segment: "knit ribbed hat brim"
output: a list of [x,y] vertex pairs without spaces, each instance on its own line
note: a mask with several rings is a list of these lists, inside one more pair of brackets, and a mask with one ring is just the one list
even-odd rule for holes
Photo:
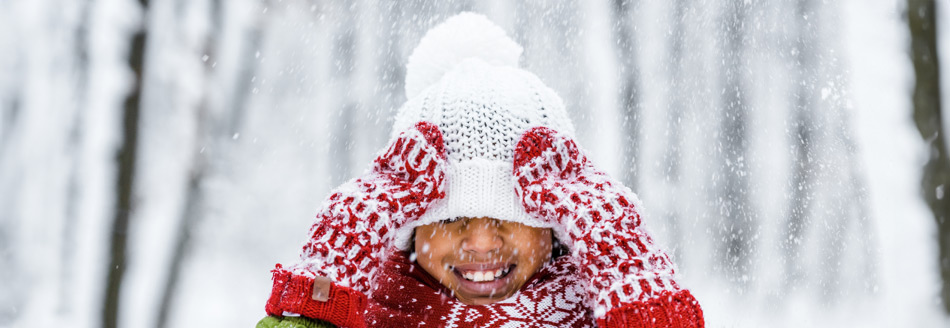
[[443,135],[447,154],[446,173],[446,197],[432,204],[422,217],[412,220],[395,232],[395,246],[409,250],[411,236],[415,227],[460,217],[485,217],[515,222],[535,227],[551,227],[542,221],[528,215],[516,194],[512,172],[514,148],[524,132],[533,127],[543,126],[573,136],[573,128],[560,97],[533,74],[517,67],[522,48],[504,34],[503,30],[479,14],[464,13],[450,18],[427,33],[413,53],[407,66],[407,102],[398,110],[393,127],[394,136],[422,120],[437,125]]

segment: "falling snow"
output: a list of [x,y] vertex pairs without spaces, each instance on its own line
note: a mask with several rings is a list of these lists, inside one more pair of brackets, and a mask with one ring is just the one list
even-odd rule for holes
[[[0,0],[0,175],[0,327],[100,327],[112,219],[116,211],[131,211],[118,319],[121,327],[153,327],[164,318],[168,327],[249,327],[262,317],[274,262],[293,262],[322,198],[334,187],[364,171],[389,138],[393,114],[405,100],[403,79],[407,55],[428,28],[460,10],[484,12],[526,48],[521,63],[561,95],[577,128],[578,140],[597,164],[638,193],[645,205],[644,223],[677,263],[680,280],[700,300],[710,327],[938,327],[950,325],[938,308],[935,228],[918,191],[924,144],[911,123],[909,92],[911,75],[901,0],[812,1],[794,2],[734,1],[629,1],[618,9],[613,2],[406,1],[378,5],[365,1],[251,0],[148,1],[147,11],[135,0],[69,1]],[[115,209],[116,153],[124,135],[122,113],[129,92],[137,87],[128,61],[131,39],[141,25],[147,33],[138,128],[138,153],[131,209]],[[173,270],[181,275],[176,286],[166,291]],[[938,200],[945,198],[945,185],[935,189]]]

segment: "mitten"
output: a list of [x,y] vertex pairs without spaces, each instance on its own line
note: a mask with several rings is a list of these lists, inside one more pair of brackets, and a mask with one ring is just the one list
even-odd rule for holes
[[516,147],[514,161],[515,189],[527,212],[538,219],[553,224],[557,232],[572,251],[580,269],[581,279],[586,285],[587,297],[600,327],[703,327],[702,310],[688,290],[681,289],[673,279],[674,271],[670,258],[654,245],[652,239],[641,226],[639,199],[633,192],[597,169],[570,138],[545,127],[537,127],[526,131]]
[[256,326],[256,328],[336,328],[336,326],[326,322],[318,320],[305,318],[306,317],[283,317],[283,318],[272,316],[267,316],[259,321]]
[[370,288],[370,282],[392,237],[390,233],[409,221],[422,215],[433,201],[444,197],[445,157],[442,135],[437,126],[426,122],[419,122],[410,129],[401,133],[376,160],[365,175],[342,185],[332,192],[325,202],[309,232],[310,238],[303,248],[300,262],[285,269],[279,263],[273,273],[274,286],[266,308],[268,314],[280,316],[287,312],[325,320],[339,326],[358,327],[363,325],[361,316]]

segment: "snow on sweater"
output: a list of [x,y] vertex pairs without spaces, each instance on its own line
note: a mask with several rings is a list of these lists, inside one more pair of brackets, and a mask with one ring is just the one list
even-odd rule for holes
[[[546,128],[534,128],[525,133],[515,152],[513,178],[525,208],[533,216],[557,224],[554,228],[570,239],[561,241],[571,248],[573,254],[558,258],[544,268],[511,299],[487,305],[466,305],[454,299],[449,292],[402,253],[390,250],[392,231],[421,216],[432,203],[445,196],[444,186],[445,152],[439,127],[426,122],[420,122],[397,138],[364,176],[340,186],[328,198],[310,231],[312,237],[305,245],[299,262],[286,269],[279,264],[274,271],[272,293],[266,307],[267,314],[279,316],[291,314],[324,320],[342,327],[589,327],[595,323],[599,327],[704,327],[702,310],[691,294],[675,282],[673,266],[667,255],[653,245],[652,239],[640,225],[639,201],[633,193],[595,168],[569,137]],[[328,298],[324,301],[312,298],[315,285],[325,281],[329,284]]]

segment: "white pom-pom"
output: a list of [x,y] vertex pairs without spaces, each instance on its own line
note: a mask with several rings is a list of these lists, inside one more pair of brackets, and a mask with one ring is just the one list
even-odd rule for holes
[[408,98],[412,98],[430,86],[438,82],[448,72],[458,64],[467,59],[477,58],[494,65],[517,67],[519,58],[522,52],[522,47],[509,38],[502,29],[480,14],[465,12],[451,17],[427,32],[409,58],[406,68],[406,94]]

